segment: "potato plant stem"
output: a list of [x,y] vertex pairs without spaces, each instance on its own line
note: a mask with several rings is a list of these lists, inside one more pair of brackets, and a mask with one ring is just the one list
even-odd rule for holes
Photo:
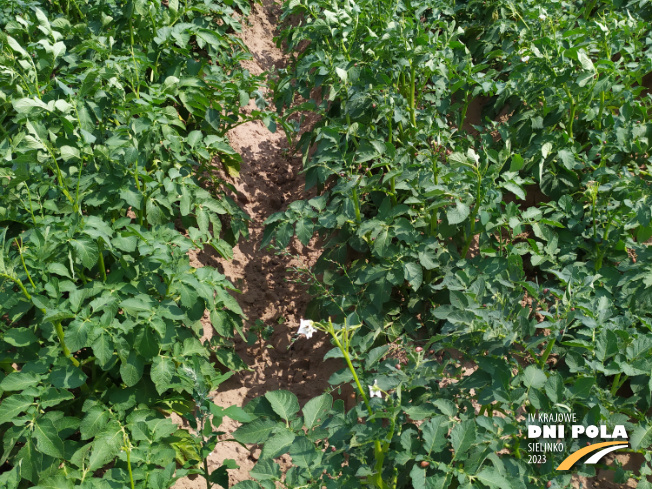
[[[72,362],[74,366],[79,367],[80,365],[79,361],[73,357],[65,342],[64,334],[62,326],[60,320],[54,323],[56,333],[60,343],[60,345],[65,356]],[[0,273],[0,277],[2,277],[12,281],[20,288],[24,296],[31,302],[32,297],[19,279],[13,276],[6,274]],[[40,311],[44,314],[46,314],[47,310],[39,308]]]
[[198,420],[199,430],[198,430],[201,436],[203,463],[204,477],[206,482],[206,488],[211,489],[211,484],[209,478],[210,473],[208,468],[207,457],[203,452],[206,445],[206,442],[204,434],[204,429],[206,417],[204,413],[201,413],[199,416],[195,415],[196,419]]
[[[435,208],[431,215],[430,224],[430,229],[429,234],[434,237],[437,233],[438,223],[438,208]],[[433,158],[432,168],[434,184],[438,186],[438,173],[437,158]]]
[[211,486],[209,478],[209,471],[208,466],[207,457],[204,457],[203,464],[204,474],[206,482],[206,485],[207,489],[211,489]]
[[461,130],[463,126],[466,116],[470,102],[469,95],[467,94],[469,93],[465,94],[465,99],[466,99],[462,109],[460,121],[458,129]]
[[361,217],[359,200],[358,196],[357,187],[352,189],[352,194],[354,206],[355,213],[356,223],[360,224],[361,222]]
[[436,185],[438,185],[438,175],[439,171],[437,161],[438,161],[437,158],[433,158],[432,168],[434,183]]
[[55,155],[51,148],[48,145],[44,144],[52,159],[54,163],[56,169],[57,177],[57,181],[59,186],[66,197],[70,203],[74,205],[74,201],[69,193],[68,188],[63,179],[62,173],[59,166]]
[[[131,53],[133,64],[134,67],[138,66],[135,56],[134,49],[134,39],[133,22],[132,17],[133,19],[133,12],[132,10],[129,20],[130,39]],[[132,71],[131,75],[131,79],[130,83],[131,85],[132,91],[137,98],[140,98],[139,93],[139,88],[135,83],[134,78],[134,74]]]
[[75,195],[73,207],[75,213],[79,213],[79,201],[80,203],[79,197],[81,178],[82,170],[84,166],[84,161],[82,158],[80,165],[80,167],[78,173],[78,178],[77,182]]
[[409,89],[410,89],[409,98],[411,121],[414,129],[416,129],[416,122],[415,99],[415,82],[416,84],[415,75],[415,69],[416,67],[414,63],[410,60],[411,69],[410,74],[410,85]]
[[131,450],[130,442],[126,432],[124,432],[125,442],[125,447],[124,447],[126,454],[128,474],[129,474],[130,485],[131,489],[135,489],[134,479],[133,476],[130,456]]
[[[34,92],[27,78],[19,71],[14,71],[15,75],[16,73],[23,81],[25,89],[26,88],[30,95],[34,95]],[[36,88],[36,95],[40,98],[40,94],[36,83],[35,81],[34,85]],[[11,56],[12,60],[16,60],[15,56]],[[6,135],[6,130],[5,133]]]
[[[395,189],[395,177],[390,178],[390,184],[391,190],[390,197],[393,205],[397,205],[397,199]],[[388,141],[391,145],[393,138],[392,123],[392,114],[388,118]],[[387,171],[389,172],[392,170],[388,164]]]
[[23,250],[22,246],[18,244],[18,239],[16,239],[16,244],[18,248],[21,261],[27,277],[33,289],[36,290],[36,287],[26,266],[25,260],[22,252]]
[[72,355],[66,344],[64,336],[64,332],[60,321],[56,321],[54,325],[62,350],[65,356],[72,362],[75,367],[79,367],[80,365],[79,361],[75,358]]
[[434,209],[431,216],[430,223],[430,236],[435,237],[437,233],[438,223],[438,209]]
[[102,282],[106,282],[107,278],[105,264],[103,254],[104,249],[103,242],[101,238],[98,238],[98,250],[99,254],[98,259],[98,266],[100,270],[100,273],[102,277]]
[[29,301],[31,301],[31,296],[22,283],[19,279],[8,274],[0,273],[0,277],[7,279],[14,282],[21,290],[22,292]]
[[596,212],[597,190],[593,190],[591,194],[592,200],[592,206],[591,213],[593,232],[593,237],[597,239],[597,229]]
[[602,242],[604,246],[601,247],[598,243],[597,247],[598,257],[596,261],[595,270],[599,270],[602,266],[603,261],[607,248],[606,243],[609,233],[612,222],[612,214],[610,213],[607,217],[607,223],[603,232]]
[[621,384],[620,383],[622,372],[619,372],[615,377],[613,381],[612,386],[610,392],[613,397],[616,393]]
[[140,193],[141,189],[139,178],[138,164],[138,160],[136,159],[135,163],[134,172],[134,178],[137,190],[138,190]]
[[583,17],[584,15],[584,19],[589,19],[591,14],[591,13],[595,7],[596,3],[597,0],[594,0],[586,6],[584,12]]
[[545,367],[545,365],[554,345],[556,341],[556,338],[553,338],[548,344],[540,360],[540,366],[541,368]]
[[[596,120],[597,122],[598,130],[602,130],[602,115],[604,110],[605,100],[605,92],[601,90],[600,95],[600,104],[598,116]],[[603,166],[602,160],[600,166]]]
[[570,103],[570,120],[568,126],[568,135],[571,140],[573,139],[573,125],[576,111],[576,107],[575,102],[569,89],[565,86],[564,88]]
[[[352,363],[348,350],[348,331],[344,332],[345,337],[344,346],[336,334],[330,319],[327,330],[342,353],[346,362],[347,366],[352,374],[358,390],[364,402],[369,415],[372,416],[373,412],[367,395],[362,386],[356,371]],[[389,489],[387,485],[382,479],[382,468],[386,450],[383,449],[379,440],[374,440],[374,454],[375,460],[373,481],[379,489]]]
[[370,405],[368,397],[365,392],[358,377],[355,369],[351,361],[349,354],[347,350],[342,344],[336,336],[332,335],[334,339],[335,344],[342,352],[348,367],[352,374],[357,387],[368,411],[369,415],[373,415],[373,411]]
[[[75,0],[72,0],[72,3],[77,11],[79,15],[79,20],[81,21],[85,20],[86,17],[84,15],[81,11],[79,6],[78,5]],[[66,3],[66,13],[69,17],[70,0]]]

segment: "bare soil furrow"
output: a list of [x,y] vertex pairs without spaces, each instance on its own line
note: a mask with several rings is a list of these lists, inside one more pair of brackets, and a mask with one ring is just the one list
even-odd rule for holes
[[[240,177],[231,181],[238,192],[233,196],[251,218],[249,240],[243,240],[234,250],[233,260],[223,260],[211,248],[194,254],[190,263],[196,267],[211,265],[223,272],[241,292],[236,298],[248,318],[245,324],[245,331],[259,320],[274,327],[274,332],[264,345],[250,345],[237,338],[236,349],[251,370],[238,373],[221,386],[213,400],[220,406],[243,405],[255,397],[276,389],[286,389],[295,393],[302,404],[328,388],[328,378],[340,365],[335,361],[320,361],[330,345],[323,337],[307,340],[301,336],[293,344],[292,339],[309,299],[306,286],[293,282],[288,268],[313,264],[318,255],[315,239],[305,247],[296,241],[291,247],[294,257],[281,256],[260,248],[264,220],[275,212],[285,209],[290,202],[305,198],[301,158],[290,154],[285,135],[281,129],[272,134],[261,122],[251,122],[237,127],[229,133],[230,143],[244,157]],[[255,4],[240,36],[254,56],[243,65],[253,74],[272,73],[286,64],[286,57],[273,41],[281,8],[271,0],[265,0],[262,5]],[[258,451],[251,452],[233,441],[219,444],[209,459],[209,471],[218,468],[224,459],[234,459],[240,468],[229,471],[230,485],[246,479],[257,458]],[[174,487],[178,489],[205,488],[205,481],[201,477],[179,480]],[[239,423],[225,418],[221,428],[225,440],[238,427]],[[210,324],[206,321],[206,335],[210,336]]]

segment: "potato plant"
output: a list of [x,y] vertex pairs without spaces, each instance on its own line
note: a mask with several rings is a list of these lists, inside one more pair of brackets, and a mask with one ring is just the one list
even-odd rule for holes
[[[354,1],[293,0],[285,3],[284,17],[294,16],[279,37],[293,54],[293,62],[274,82],[277,109],[292,121],[297,110],[313,110],[321,119],[297,141],[304,155],[306,187],[317,187],[319,195],[269,217],[263,243],[285,249],[294,237],[304,243],[319,234],[326,244],[317,265],[305,275],[315,295],[307,314],[316,324],[340,326],[322,329],[336,339],[343,329],[354,327],[346,351],[352,365],[330,379],[334,387],[361,379],[360,404],[351,410],[325,396],[309,402],[301,411],[290,395],[269,393],[246,408],[256,419],[235,433],[244,442],[264,445],[253,480],[237,487],[286,487],[517,488],[570,487],[570,475],[554,469],[581,441],[568,439],[563,453],[547,453],[546,463],[529,463],[525,437],[526,413],[570,411],[586,424],[626,425],[638,466],[634,472],[612,466],[618,483],[634,476],[641,488],[650,487],[652,427],[646,415],[651,406],[650,362],[652,306],[649,284],[652,192],[650,188],[651,100],[648,75],[652,72],[649,5],[645,2],[538,2]],[[294,467],[283,476],[273,460],[283,452],[292,455]],[[410,360],[406,368],[389,354],[388,345],[400,346]],[[365,387],[382,389],[382,398],[364,399]],[[576,474],[595,476],[594,465],[578,465]],[[322,406],[315,422],[314,405]]]
[[[230,175],[237,175],[241,158],[229,145],[225,132],[239,124],[264,116],[264,104],[259,89],[262,80],[239,66],[250,54],[234,34],[241,28],[235,16],[248,14],[249,3],[211,1],[116,1],[57,0],[50,2],[7,0],[0,7],[0,394],[0,486],[13,489],[28,487],[89,488],[127,487],[166,488],[183,475],[202,472],[208,485],[228,486],[227,464],[212,473],[198,465],[214,449],[222,416],[249,419],[238,407],[217,407],[207,395],[242,364],[230,345],[234,334],[242,334],[243,313],[230,292],[236,289],[216,269],[190,267],[188,251],[211,246],[224,258],[232,257],[232,246],[247,233],[248,216],[225,194],[230,184],[208,171],[210,163],[217,160]],[[217,333],[210,347],[200,342],[206,310]],[[182,430],[166,416],[173,411],[189,419],[195,431]],[[257,110],[242,111],[252,98],[259,102]],[[215,369],[216,360],[228,367],[225,375]]]

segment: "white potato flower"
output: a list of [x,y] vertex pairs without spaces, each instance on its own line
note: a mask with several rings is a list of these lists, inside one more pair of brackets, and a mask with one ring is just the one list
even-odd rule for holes
[[525,63],[529,62],[530,56],[525,56],[521,58],[521,61]]
[[374,384],[372,386],[368,386],[369,388],[369,394],[370,398],[377,397],[382,399],[382,392],[380,388],[379,388],[377,384],[377,380],[374,380]]
[[538,18],[539,18],[539,20],[543,22],[544,20],[545,22],[546,16],[544,14],[540,14]]
[[313,325],[313,321],[311,320],[307,320],[301,319],[300,322],[300,326],[298,332],[298,334],[302,334],[306,336],[307,339],[310,339],[312,336],[317,330]]

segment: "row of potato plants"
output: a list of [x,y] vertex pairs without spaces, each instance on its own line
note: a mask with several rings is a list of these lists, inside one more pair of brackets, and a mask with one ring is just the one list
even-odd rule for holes
[[[249,2],[212,0],[56,0],[52,1],[6,0],[0,6],[0,450],[0,488],[168,488],[181,476],[202,472],[209,488],[215,483],[227,488],[229,461],[209,474],[205,460],[216,444],[222,418],[249,419],[240,408],[215,406],[208,394],[242,365],[230,344],[234,334],[242,334],[243,312],[230,293],[234,286],[213,267],[192,268],[187,252],[209,246],[228,260],[233,245],[247,234],[247,216],[226,194],[231,185],[208,166],[217,158],[227,175],[237,175],[241,159],[229,144],[225,133],[240,123],[263,116],[264,104],[259,88],[262,80],[240,66],[250,55],[235,34],[242,28],[236,19],[249,13]],[[208,313],[215,333],[209,344],[202,344],[202,318]],[[179,429],[168,417],[172,411],[186,418],[192,430]],[[252,98],[257,102],[257,110],[243,110]]]
[[[290,0],[284,4],[283,18],[289,21],[279,37],[293,61],[274,81],[276,107],[290,125],[300,126],[300,113],[316,113],[320,119],[297,142],[304,155],[306,187],[318,189],[314,198],[294,202],[268,219],[263,244],[285,249],[294,238],[305,244],[318,235],[325,245],[315,267],[303,271],[314,295],[300,331],[310,337],[318,329],[331,337],[335,348],[326,356],[340,358],[347,366],[329,379],[334,390],[349,382],[360,402],[350,410],[328,392],[301,406],[288,391],[269,392],[244,408],[254,418],[233,435],[241,442],[263,444],[260,459],[242,489],[285,487],[466,488],[570,488],[572,474],[555,470],[560,461],[592,439],[566,439],[563,451],[530,460],[526,437],[526,414],[572,412],[582,424],[626,425],[634,471],[612,464],[616,483],[637,478],[639,489],[650,488],[652,427],[647,414],[652,406],[652,250],[644,243],[652,237],[651,192],[652,97],[645,83],[652,71],[651,5],[640,1],[571,1],[321,0]],[[284,474],[274,459],[286,452],[292,457],[293,466]],[[572,472],[589,477],[596,475],[596,466],[579,464]],[[471,115],[482,104],[481,117]]]

